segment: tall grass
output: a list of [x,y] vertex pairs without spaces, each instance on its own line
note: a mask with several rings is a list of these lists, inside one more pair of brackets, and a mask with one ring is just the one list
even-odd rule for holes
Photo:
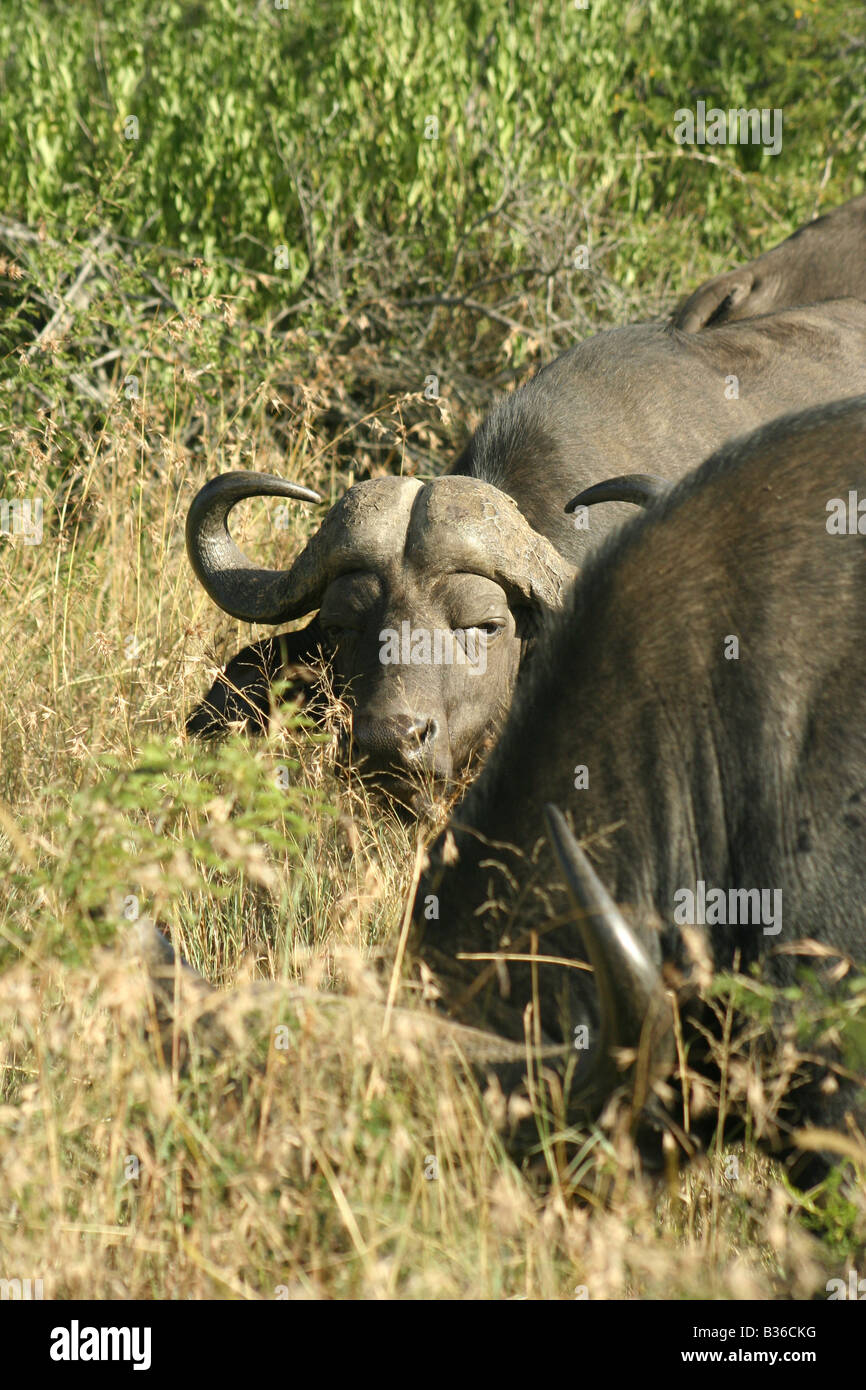
[[[486,1296],[491,1297],[808,1297],[864,1257],[866,1207],[835,1175],[814,1198],[798,1197],[768,1160],[725,1146],[664,1182],[644,1174],[625,1137],[593,1131],[566,1158],[549,1143],[523,1169],[507,1156],[494,1123],[502,1103],[438,1057],[311,1002],[293,1022],[285,1052],[263,1026],[223,1049],[164,1055],[138,971],[121,952],[136,917],[156,917],[212,985],[253,977],[375,1001],[386,991],[418,836],[333,772],[331,746],[290,720],[261,746],[188,747],[182,717],[247,631],[209,606],[185,562],[182,525],[193,492],[217,470],[245,466],[295,477],[334,498],[358,476],[441,471],[494,389],[593,327],[657,312],[705,272],[786,234],[803,217],[864,187],[863,21],[858,4],[591,4],[359,4],[123,4],[6,6],[0,16],[0,166],[3,170],[0,449],[3,497],[44,501],[42,543],[0,537],[0,867],[0,1036],[4,1040],[0,1145],[0,1277],[43,1277],[48,1297]],[[702,96],[725,105],[783,106],[786,144],[777,160],[745,148],[684,154],[671,143],[672,112]],[[238,520],[241,543],[271,564],[289,560],[317,516],[250,504]],[[591,271],[575,271],[573,250],[590,245]],[[420,394],[427,375],[440,377],[439,402]]]

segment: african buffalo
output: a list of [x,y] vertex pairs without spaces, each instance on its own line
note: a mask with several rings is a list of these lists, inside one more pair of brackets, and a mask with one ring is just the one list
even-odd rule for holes
[[719,275],[704,283],[674,312],[673,327],[690,332],[791,307],[850,296],[866,300],[866,195],[850,201],[800,228],[785,241],[745,265]]
[[[866,958],[866,395],[782,418],[721,450],[610,539],[586,567],[559,616],[549,626],[492,754],[438,841],[417,891],[410,948],[437,977],[443,1007],[456,1021],[544,1046],[569,1118],[596,1111],[622,1080],[611,1050],[642,1049],[644,1063],[670,1070],[673,1056],[667,985],[690,978],[697,947],[716,971],[761,962],[766,980],[781,988],[793,984],[798,938],[817,943],[812,953]],[[863,1084],[866,1059],[852,1019],[850,1035],[839,1022],[839,1049],[798,1092],[788,1117],[841,1126],[848,1111],[866,1121]],[[526,1068],[511,1060],[500,1071],[508,1086],[517,1085]],[[586,1026],[591,1047],[569,1046]],[[595,985],[575,964],[589,956]],[[696,1041],[685,1014],[685,1046]],[[573,835],[590,848],[594,870]]]
[[[353,746],[370,772],[446,782],[459,774],[491,740],[509,706],[514,684],[546,616],[560,607],[578,566],[605,533],[631,515],[629,507],[616,502],[565,516],[563,503],[576,492],[628,468],[676,480],[726,440],[794,408],[866,389],[866,305],[853,300],[790,311],[699,335],[687,335],[655,323],[617,328],[580,343],[543,369],[523,388],[499,402],[475,432],[451,473],[427,484],[391,476],[357,484],[333,507],[288,572],[257,570],[230,539],[226,519],[232,507],[246,496],[271,495],[311,499],[310,491],[265,475],[237,472],[213,479],[194,499],[186,527],[192,566],[210,596],[225,610],[249,622],[280,623],[319,611],[309,628],[242,650],[189,719],[190,732],[210,732],[232,718],[267,714],[269,679],[303,669],[320,649],[331,662],[335,688],[353,703]],[[436,640],[445,635],[451,642],[437,660]]]

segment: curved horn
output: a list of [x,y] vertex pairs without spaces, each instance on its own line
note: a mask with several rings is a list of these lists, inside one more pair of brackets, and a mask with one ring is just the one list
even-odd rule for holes
[[518,594],[523,601],[552,609],[560,608],[577,571],[546,536],[535,530],[510,495],[484,480],[454,474],[436,478],[417,497],[407,535],[407,551],[426,566],[478,573],[500,583],[511,595]]
[[[271,475],[253,472],[231,472],[212,479],[198,492],[191,505],[186,524],[186,545],[192,567],[209,596],[222,608],[233,616],[249,622],[277,623],[306,614],[316,606],[321,557],[312,555],[302,567],[297,562],[286,572],[258,568],[239,548],[231,537],[227,523],[228,515],[238,502],[252,496],[279,496],[314,503],[323,501],[317,492]],[[309,544],[300,558],[309,556]]]
[[649,1047],[649,1069],[654,1070],[663,1062],[669,1066],[669,1038],[671,1011],[659,972],[601,882],[558,808],[548,803],[545,814],[549,837],[562,871],[569,895],[578,910],[577,923],[594,972],[599,999],[601,1034],[594,1061],[571,1099],[572,1103],[599,1106],[623,1080],[612,1054],[612,1049]]
[[572,499],[564,509],[566,513],[571,513],[579,506],[586,506],[602,502],[625,502],[646,507],[667,494],[672,486],[670,482],[657,476],[645,474],[628,474],[605,480],[584,490]]

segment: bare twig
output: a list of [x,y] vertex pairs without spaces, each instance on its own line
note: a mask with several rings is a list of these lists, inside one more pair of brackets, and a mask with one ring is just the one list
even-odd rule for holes
[[63,323],[70,317],[74,301],[97,265],[99,251],[105,239],[106,234],[104,228],[96,233],[85,253],[79,270],[72,284],[61,300],[57,309],[47,324],[42,328],[26,351],[27,359],[32,358],[39,349],[41,344]]
[[419,307],[427,305],[434,305],[448,307],[462,307],[482,315],[501,325],[542,342],[547,340],[547,334],[540,333],[502,313],[465,296],[434,295],[419,297],[398,301],[400,307]]

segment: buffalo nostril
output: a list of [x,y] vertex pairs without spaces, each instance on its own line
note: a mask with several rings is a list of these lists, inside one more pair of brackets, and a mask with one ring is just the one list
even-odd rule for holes
[[378,715],[355,710],[352,721],[352,759],[369,782],[393,790],[393,784],[403,785],[408,781],[415,783],[419,776],[425,780],[445,781],[451,776],[451,763],[445,722],[434,717],[406,712]]
[[438,732],[438,725],[435,719],[421,719],[411,721],[411,727],[407,732],[407,741],[411,746],[415,744],[420,745],[434,740]]
[[435,718],[402,714],[383,717],[356,715],[353,725],[353,741],[358,754],[362,755],[371,766],[388,767],[418,767],[430,760],[438,740],[440,725]]
[[436,740],[439,729],[438,722],[434,719],[419,718],[411,720],[405,732],[405,736],[401,738],[399,750],[402,757],[409,762],[416,762],[426,757]]

